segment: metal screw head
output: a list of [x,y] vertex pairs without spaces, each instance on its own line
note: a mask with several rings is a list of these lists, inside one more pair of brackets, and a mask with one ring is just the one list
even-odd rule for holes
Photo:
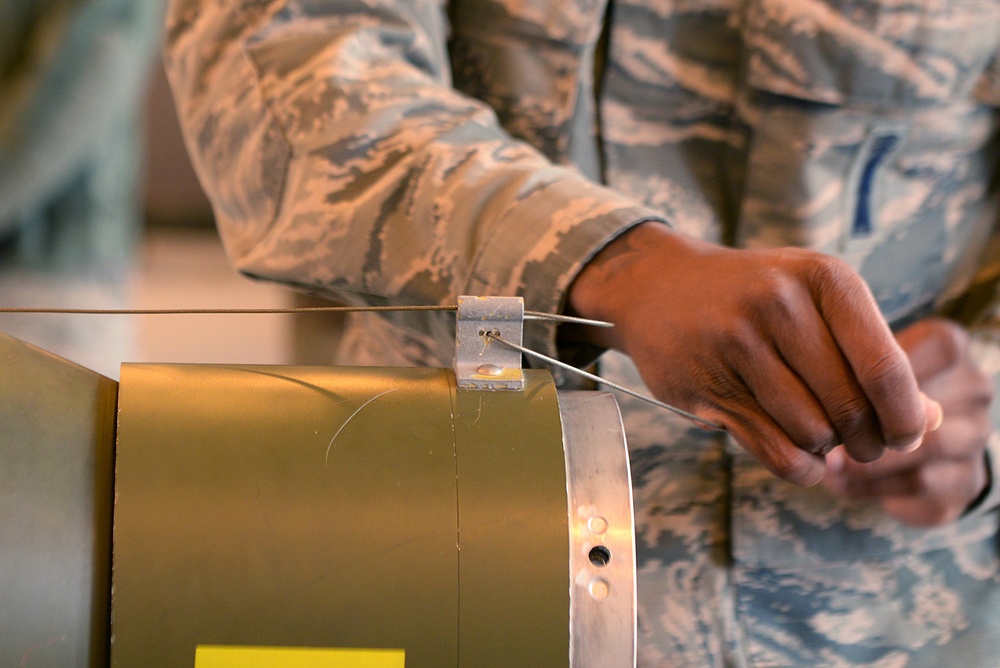
[[588,584],[588,591],[590,595],[594,600],[601,601],[607,598],[610,593],[610,586],[608,582],[602,579],[597,579]]
[[594,516],[588,519],[587,525],[591,532],[599,535],[605,533],[609,527],[606,519],[600,516]]

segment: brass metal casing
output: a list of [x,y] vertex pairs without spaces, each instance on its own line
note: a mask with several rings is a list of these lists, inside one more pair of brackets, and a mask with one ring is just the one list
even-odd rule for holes
[[527,370],[523,390],[459,389],[452,370],[202,365],[123,365],[120,384],[0,333],[0,664],[30,668],[195,666],[338,665],[384,668],[529,666],[595,668],[635,666],[635,556],[629,467],[620,415],[612,395],[599,392],[558,392],[546,371]]
[[191,665],[198,645],[404,649],[407,668],[569,665],[569,551],[566,474],[556,390],[547,372],[527,371],[524,392],[459,391],[450,370],[176,365],[123,365],[121,380],[116,475],[112,665],[120,668]]

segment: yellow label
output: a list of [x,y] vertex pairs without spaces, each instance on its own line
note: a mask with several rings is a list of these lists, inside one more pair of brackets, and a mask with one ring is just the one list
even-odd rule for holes
[[404,668],[405,650],[387,649],[329,649],[261,647],[217,646],[197,646],[196,651],[194,668]]

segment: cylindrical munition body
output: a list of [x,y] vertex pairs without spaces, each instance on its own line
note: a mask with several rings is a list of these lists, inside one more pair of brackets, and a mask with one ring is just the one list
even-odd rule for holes
[[[9,515],[0,519],[0,537],[16,536],[36,558],[23,559],[5,543],[0,552],[0,591],[17,591],[0,609],[0,629],[23,617],[37,626],[0,639],[2,658],[28,656],[27,666],[106,665],[108,639],[112,667],[280,665],[293,655],[300,666],[425,667],[634,666],[635,638],[634,550],[628,465],[618,407],[610,395],[594,392],[557,392],[547,371],[527,371],[524,391],[459,390],[451,370],[306,367],[126,364],[117,391],[110,639],[107,633],[107,580],[94,579],[103,607],[77,595],[75,624],[90,631],[59,635],[46,621],[60,577],[51,554],[53,537],[23,528],[40,512],[64,518],[47,529],[58,535],[80,532],[76,498],[90,494],[90,547],[59,552],[60,562],[83,561],[82,568],[105,573],[110,509],[110,435],[106,425],[83,444],[52,435],[44,417],[22,407],[16,438],[6,445],[11,461],[45,445],[48,459],[28,472],[42,481],[61,466],[60,481],[36,488],[28,508],[8,498]],[[92,413],[107,417],[115,383],[74,367]],[[74,498],[52,489],[76,476]],[[60,660],[43,644],[52,637],[64,650]],[[76,459],[60,449],[91,452]]]

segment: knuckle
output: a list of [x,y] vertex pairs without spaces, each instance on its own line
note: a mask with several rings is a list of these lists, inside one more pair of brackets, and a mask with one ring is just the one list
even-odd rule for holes
[[814,428],[804,430],[800,436],[794,438],[793,441],[798,448],[815,455],[824,455],[830,452],[837,444],[836,434],[833,429],[826,427],[812,427]]
[[726,327],[730,330],[734,329],[734,325],[740,323],[758,328],[760,322],[765,322],[769,314],[783,310],[795,294],[797,280],[795,276],[789,273],[785,267],[779,264],[756,267],[754,272],[739,287],[737,306],[738,319],[728,318]]
[[848,263],[840,258],[828,255],[816,253],[809,258],[810,268],[813,276],[822,281],[837,283],[843,281],[854,281],[857,277],[856,272],[852,269]]
[[901,394],[901,389],[912,385],[911,368],[906,357],[902,354],[888,353],[872,361],[866,366],[859,379],[868,392],[876,401],[880,400],[891,412],[883,424],[883,435],[887,444],[891,447],[911,443],[923,435],[926,424],[926,418],[922,405],[918,402],[907,405],[896,400]]
[[817,472],[817,468],[808,455],[801,452],[784,452],[771,458],[770,470],[778,477],[787,481],[802,485],[809,486],[818,482],[822,474],[822,469]]
[[755,359],[760,351],[760,340],[753,328],[745,322],[731,324],[723,333],[723,344],[727,361],[734,365],[739,366]]
[[703,370],[703,379],[700,386],[709,390],[719,407],[724,407],[736,405],[741,406],[748,404],[749,394],[743,384],[731,370],[720,365],[713,365]]
[[812,281],[824,288],[847,294],[853,294],[866,289],[863,281],[855,271],[845,260],[831,256],[818,254],[811,259],[809,266],[809,274]]
[[898,351],[892,351],[866,362],[861,372],[862,378],[877,392],[885,392],[889,394],[903,382],[907,380],[910,374],[910,367],[907,358]]
[[722,383],[718,394],[729,396],[735,393],[742,396],[748,394],[743,379],[754,376],[763,356],[770,354],[756,328],[748,322],[736,322],[730,324],[725,330],[718,333],[717,349],[721,351],[720,359],[713,363],[710,381]]
[[881,458],[885,452],[885,448],[878,444],[872,442],[871,440],[860,439],[858,440],[845,442],[845,449],[851,458],[856,461],[862,463],[867,463],[875,461]]
[[763,274],[756,287],[758,315],[768,319],[768,321],[788,322],[794,320],[798,312],[802,292],[799,282],[793,277],[781,270],[773,268]]
[[796,290],[797,281],[782,267],[769,267],[761,272],[754,283],[754,287],[757,295],[765,303],[787,300]]
[[809,268],[809,281],[825,315],[835,318],[844,313],[850,313],[862,307],[874,314],[877,310],[877,305],[866,283],[846,262],[837,258],[820,256],[812,261]]
[[843,439],[862,431],[871,418],[872,410],[866,399],[859,395],[854,395],[837,403],[831,412],[830,417],[838,432]]

